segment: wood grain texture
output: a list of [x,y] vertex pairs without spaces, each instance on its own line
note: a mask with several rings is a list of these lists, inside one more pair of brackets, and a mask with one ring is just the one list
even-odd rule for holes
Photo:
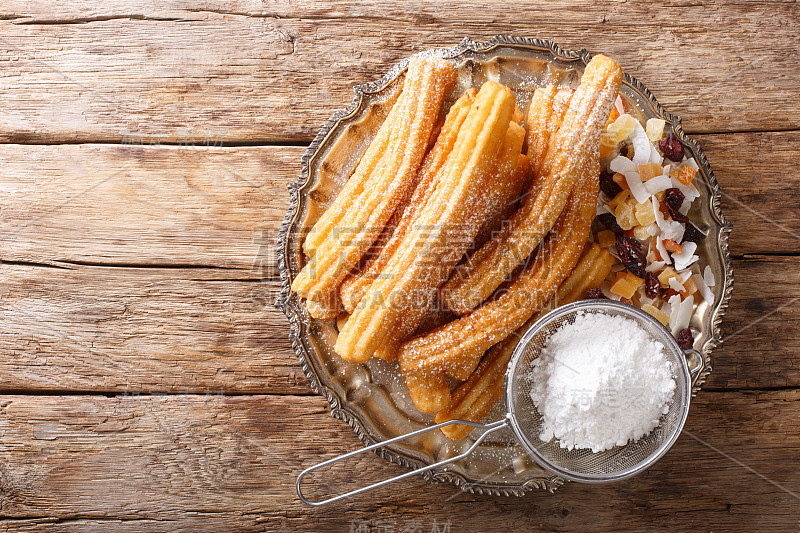
[[[301,504],[294,494],[294,480],[300,470],[320,460],[360,446],[347,424],[329,418],[323,399],[276,396],[227,397],[212,395],[92,397],[38,397],[10,396],[2,398],[2,528],[6,531],[299,531],[435,531],[559,531],[728,531],[753,530],[794,531],[800,506],[800,477],[800,434],[793,409],[786,408],[800,400],[798,390],[750,393],[703,393],[694,401],[685,432],[662,462],[640,477],[605,487],[569,484],[552,494],[538,491],[519,499],[468,495],[449,485],[431,485],[413,478],[390,488],[324,508],[312,509]],[[403,470],[368,454],[320,480],[327,490],[339,490],[358,483],[396,474]]]
[[[272,306],[279,287],[277,282],[222,269],[126,268],[70,265],[66,268],[3,264],[0,268],[0,383],[0,390],[24,390],[174,393],[197,392],[311,394],[289,343],[287,318]],[[800,369],[795,356],[800,350],[798,302],[800,298],[800,265],[795,257],[759,257],[735,261],[736,291],[723,324],[724,344],[714,352],[715,367],[706,386],[713,388],[751,388],[800,386]],[[764,344],[770,349],[753,349]]]
[[[0,213],[0,259],[36,263],[71,262],[113,265],[205,266],[258,271],[265,277],[278,276],[273,254],[278,230],[288,204],[287,186],[299,176],[302,147],[259,147],[213,148],[87,144],[51,146],[0,144]],[[731,238],[732,254],[800,253],[800,190],[789,177],[795,171],[800,133],[796,132],[699,135],[723,191],[722,209],[735,226]]]
[[1,145],[0,150],[0,182],[3,193],[0,197],[0,232],[0,259],[39,262],[72,261],[108,264],[210,266],[242,270],[259,269],[267,276],[274,276],[274,250],[279,224],[288,206],[287,184],[299,171],[300,148],[248,148],[149,147],[117,145]]
[[799,129],[800,109],[792,104],[799,78],[792,53],[800,41],[800,9],[796,2],[740,2],[729,0],[708,4],[674,0],[656,5],[649,2],[517,2],[513,9],[497,9],[491,1],[445,2],[346,2],[282,1],[264,4],[258,0],[226,2],[224,7],[208,1],[135,2],[128,0],[58,2],[18,0],[3,3],[0,24],[0,91],[0,139],[13,142],[137,141],[182,143],[308,141],[332,112],[350,102],[354,85],[378,79],[392,64],[416,51],[457,44],[465,35],[480,41],[499,33],[552,39],[565,47],[606,53],[617,58],[625,70],[641,79],[668,109],[683,116],[687,132]]

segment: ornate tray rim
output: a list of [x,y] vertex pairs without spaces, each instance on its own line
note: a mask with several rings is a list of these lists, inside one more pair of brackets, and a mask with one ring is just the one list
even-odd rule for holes
[[[353,100],[346,108],[336,111],[320,130],[302,156],[300,177],[289,186],[290,205],[280,227],[276,253],[281,279],[281,289],[274,305],[288,317],[290,342],[312,390],[325,397],[329,404],[332,416],[348,423],[365,446],[379,441],[369,433],[357,415],[348,408],[344,399],[340,398],[334,390],[322,384],[317,369],[309,362],[307,349],[301,339],[306,326],[302,319],[301,304],[297,295],[291,292],[291,275],[289,269],[289,232],[300,211],[300,191],[310,181],[310,161],[327,138],[340,122],[352,116],[360,107],[364,95],[380,92],[405,70],[411,57],[433,54],[448,59],[453,59],[468,52],[485,53],[500,47],[535,50],[550,53],[554,59],[570,62],[581,61],[585,67],[592,56],[585,50],[564,50],[553,41],[504,35],[497,35],[486,41],[477,43],[466,37],[456,46],[419,52],[398,62],[379,80],[355,86]],[[719,227],[715,241],[723,261],[724,287],[721,298],[711,310],[711,329],[709,337],[700,349],[706,366],[692,389],[693,396],[698,392],[712,370],[711,350],[722,342],[721,321],[730,299],[733,287],[733,270],[728,241],[732,225],[725,218],[720,209],[721,192],[714,174],[704,153],[696,141],[685,135],[680,117],[665,110],[647,88],[635,77],[625,72],[623,82],[643,96],[654,113],[672,124],[674,133],[692,154],[705,175],[710,192],[710,211]],[[453,483],[460,489],[468,493],[504,496],[521,496],[533,489],[544,489],[551,493],[565,482],[555,474],[547,480],[534,479],[515,486],[490,482],[474,482],[455,471],[433,471],[422,474],[427,481]],[[384,448],[376,450],[377,455],[393,463],[413,469],[423,466],[424,462],[398,451]]]

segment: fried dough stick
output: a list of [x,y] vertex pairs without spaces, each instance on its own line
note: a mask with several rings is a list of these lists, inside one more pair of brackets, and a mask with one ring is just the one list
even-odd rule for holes
[[[413,59],[408,68],[402,94],[373,143],[377,146],[374,152],[370,146],[351,178],[309,235],[304,246],[307,253],[313,253],[312,260],[300,271],[291,288],[302,297],[319,302],[327,301],[347,274],[353,269],[378,236],[412,184],[422,159],[444,98],[455,82],[455,69],[449,62],[436,58]],[[378,152],[382,154],[379,161],[375,161]]]
[[[399,360],[414,400],[415,392],[408,381],[409,376],[413,377],[414,385],[419,387],[419,383],[433,383],[440,379],[439,373],[444,372],[457,379],[467,379],[478,364],[483,353],[491,346],[504,339],[528,320],[555,294],[558,287],[568,276],[578,261],[587,239],[595,213],[599,184],[599,163],[595,145],[593,157],[571,198],[535,261],[524,270],[501,296],[466,315],[426,334],[403,343],[399,353]],[[450,398],[442,392],[440,409],[445,408]],[[417,390],[416,396],[421,396],[424,391]],[[434,405],[425,405],[430,410]]]
[[378,348],[393,342],[398,331],[408,330],[408,324],[420,319],[427,309],[437,288],[447,278],[476,233],[482,221],[476,216],[490,198],[496,176],[497,158],[508,130],[515,125],[510,122],[515,108],[513,93],[505,86],[489,81],[482,86],[459,133],[454,147],[446,162],[441,180],[420,214],[415,228],[407,234],[385,268],[385,275],[372,283],[366,304],[358,306],[340,333],[334,350],[345,359],[360,362],[368,360]]
[[598,144],[600,133],[608,117],[621,83],[622,73],[618,63],[599,54],[587,65],[579,86],[571,98],[567,112],[542,165],[543,178],[505,227],[503,231],[477,251],[465,268],[460,270],[448,281],[442,292],[442,300],[446,307],[458,314],[466,314],[488,298],[526,257],[532,252],[560,215],[576,182],[585,168],[593,148]]
[[440,176],[440,172],[453,148],[459,131],[473,103],[477,89],[471,88],[452,105],[434,145],[425,157],[418,173],[416,186],[402,207],[402,212],[391,235],[384,244],[366,263],[359,272],[350,274],[345,278],[339,290],[340,298],[345,308],[349,313],[353,312],[366,291],[375,279],[379,277],[389,260],[398,248],[404,237],[412,227],[433,191]]
[[[476,422],[482,421],[504,394],[504,377],[508,364],[520,338],[542,314],[544,309],[527,321],[525,325],[491,348],[468,379],[453,392],[450,404],[435,416],[436,423],[440,423],[453,419],[458,419]],[[614,259],[608,251],[593,243],[584,253],[577,265],[545,308],[553,308],[582,299],[588,289],[599,287],[611,269]],[[444,434],[454,440],[459,440],[467,436],[474,428],[470,426],[455,424],[441,429]]]

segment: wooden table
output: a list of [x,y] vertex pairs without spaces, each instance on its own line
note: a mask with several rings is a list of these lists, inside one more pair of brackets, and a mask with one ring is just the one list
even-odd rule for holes
[[[701,531],[800,531],[800,313],[800,177],[800,73],[800,8],[796,2],[628,2],[560,1],[499,4],[469,0],[456,3],[229,0],[97,1],[5,0],[0,7],[0,528],[5,531],[326,531],[375,532],[696,530]],[[476,496],[415,480],[330,508],[310,509],[296,499],[293,480],[302,467],[360,446],[350,427],[329,417],[326,401],[311,393],[289,345],[286,320],[272,305],[278,284],[273,252],[278,225],[287,206],[286,186],[298,176],[301,154],[323,121],[351,100],[353,85],[378,78],[401,58],[419,50],[502,33],[553,39],[565,47],[608,53],[647,85],[704,148],[724,192],[723,209],[735,226],[731,239],[736,283],[713,373],[693,405],[685,431],[667,457],[643,476],[611,486],[566,485],[553,494],[538,491],[520,499]],[[331,487],[398,473],[398,468],[371,456],[335,474]]]

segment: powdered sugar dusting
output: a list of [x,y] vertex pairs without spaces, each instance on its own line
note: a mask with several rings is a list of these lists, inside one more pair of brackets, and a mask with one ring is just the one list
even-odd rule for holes
[[666,358],[664,346],[650,337],[634,320],[597,313],[579,313],[572,324],[563,325],[547,341],[539,357],[533,361],[528,378],[533,381],[530,396],[544,421],[540,439],[547,441],[555,437],[563,449],[591,448],[594,453],[640,439],[656,427],[662,414],[666,413],[676,387],[672,365]]

